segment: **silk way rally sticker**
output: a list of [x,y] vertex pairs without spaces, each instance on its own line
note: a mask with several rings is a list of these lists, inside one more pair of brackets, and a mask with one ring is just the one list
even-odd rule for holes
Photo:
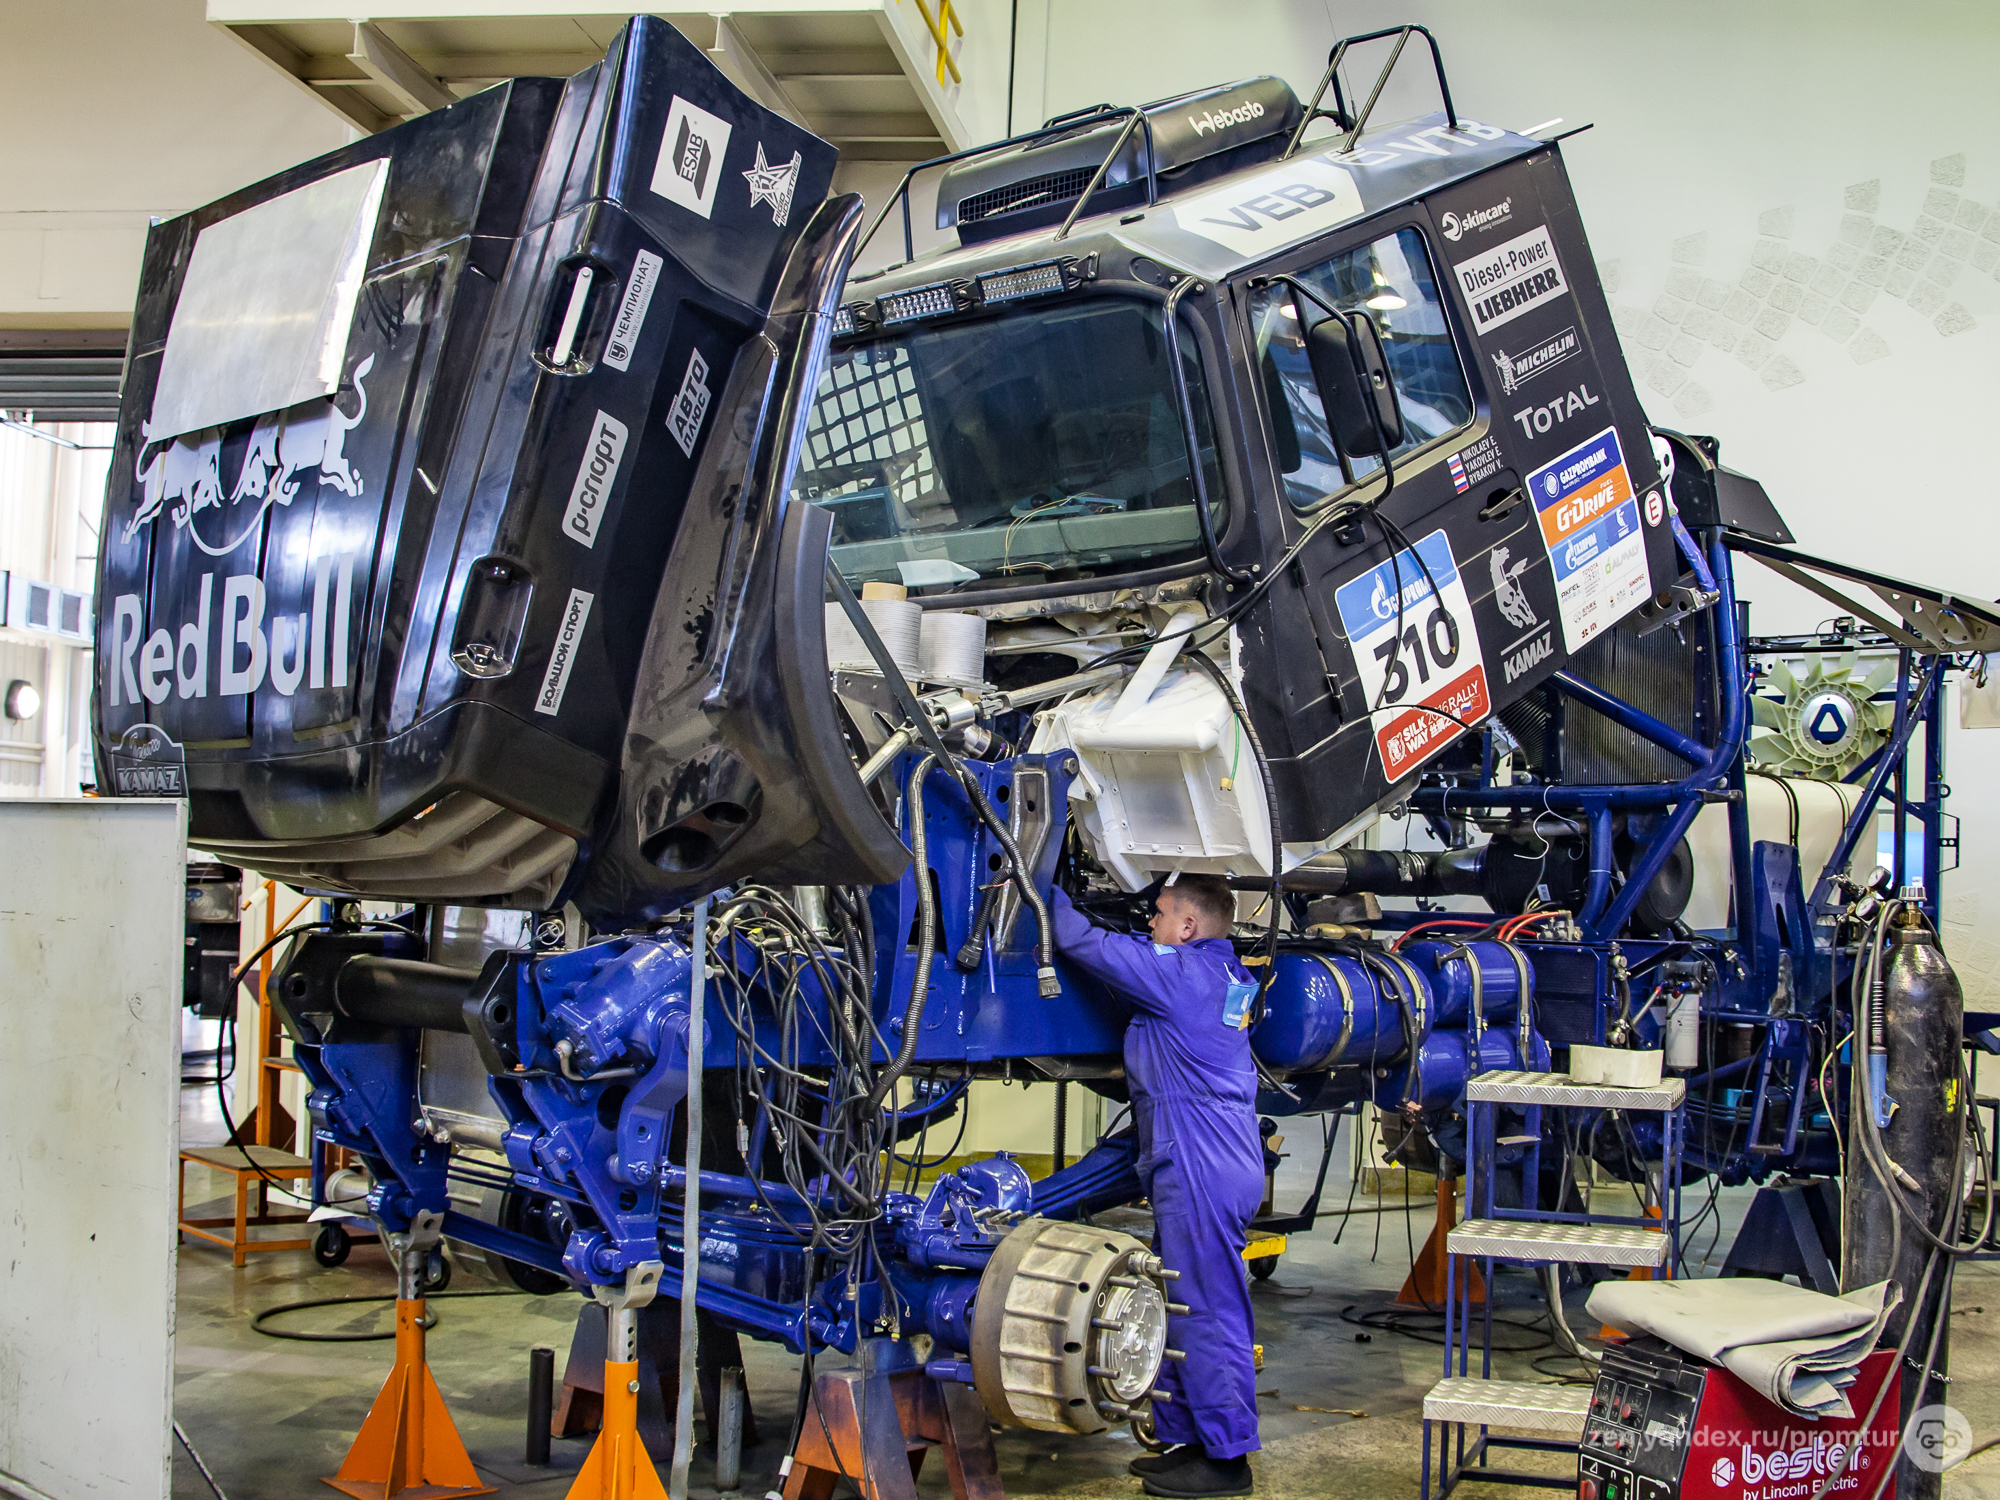
[[1529,475],[1525,487],[1535,503],[1554,574],[1566,648],[1572,653],[1650,597],[1651,586],[1638,505],[1615,430],[1608,428]]
[[1336,590],[1336,606],[1353,652],[1357,674],[1366,694],[1386,779],[1395,782],[1492,711],[1488,680],[1469,600],[1445,532],[1441,528]]

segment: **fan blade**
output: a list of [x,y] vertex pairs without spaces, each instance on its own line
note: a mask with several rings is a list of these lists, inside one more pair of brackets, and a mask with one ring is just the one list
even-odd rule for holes
[[1858,655],[1853,652],[1846,652],[1835,658],[1827,670],[1825,676],[1828,682],[1845,682],[1851,680],[1852,675],[1858,664]]
[[1774,658],[1770,663],[1765,678],[1765,684],[1768,691],[1784,696],[1790,696],[1799,684],[1788,663],[1781,659]]
[[1750,699],[1753,724],[1775,732],[1785,728],[1788,717],[1783,706],[1777,701],[1761,695],[1752,695]]
[[1895,658],[1882,658],[1877,661],[1860,686],[1871,695],[1885,689],[1895,681],[1898,669],[1898,664]]

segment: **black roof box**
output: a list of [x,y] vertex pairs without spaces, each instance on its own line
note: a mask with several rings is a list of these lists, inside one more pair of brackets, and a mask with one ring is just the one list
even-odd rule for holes
[[[1090,212],[1109,212],[1145,203],[1149,143],[1162,195],[1277,156],[1299,121],[1302,108],[1288,83],[1268,75],[1214,87],[1141,107],[1147,123],[1119,151],[1089,203]],[[963,244],[1063,222],[1126,127],[1131,112],[1106,105],[1078,114],[1071,129],[1006,146],[951,166],[938,181],[938,228],[956,228]]]

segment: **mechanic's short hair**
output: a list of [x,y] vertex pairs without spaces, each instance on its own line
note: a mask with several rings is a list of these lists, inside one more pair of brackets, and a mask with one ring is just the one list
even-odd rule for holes
[[1205,936],[1220,937],[1228,935],[1234,923],[1236,910],[1235,896],[1224,877],[1211,874],[1183,874],[1173,884],[1162,888],[1162,896],[1176,896],[1197,913]]

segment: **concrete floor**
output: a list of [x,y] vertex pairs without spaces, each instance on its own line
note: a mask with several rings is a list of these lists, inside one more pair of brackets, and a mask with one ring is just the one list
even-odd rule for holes
[[[1422,1394],[1440,1373],[1441,1350],[1414,1337],[1360,1328],[1351,1320],[1389,1305],[1431,1224],[1428,1203],[1356,1199],[1353,1218],[1323,1217],[1320,1230],[1294,1239],[1274,1278],[1253,1288],[1266,1366],[1258,1381],[1264,1450],[1255,1462],[1260,1497],[1334,1495],[1396,1500],[1417,1495]],[[328,1493],[316,1481],[335,1472],[390,1364],[389,1343],[319,1345],[273,1340],[250,1329],[250,1318],[263,1309],[302,1298],[393,1294],[394,1280],[378,1247],[359,1245],[344,1268],[324,1271],[302,1250],[255,1257],[244,1270],[231,1270],[226,1252],[191,1242],[180,1254],[176,1417],[229,1500],[277,1500]],[[504,1497],[559,1500],[587,1453],[588,1438],[555,1442],[553,1468],[531,1469],[522,1460],[529,1348],[554,1346],[559,1378],[580,1299],[567,1295],[445,1299],[428,1345],[433,1370],[475,1464]],[[1139,1450],[1122,1428],[1092,1440],[1013,1431],[997,1436],[1003,1480],[1011,1494],[1077,1497],[1140,1495],[1124,1466]],[[1979,1264],[1960,1271],[1953,1328],[1955,1397],[1981,1443],[2000,1435],[2000,1266]],[[774,1483],[797,1383],[797,1361],[772,1346],[744,1341],[747,1381],[766,1439],[745,1455],[742,1496],[758,1496]],[[2000,1500],[2000,1447],[1947,1474],[1947,1500]],[[386,1304],[301,1313],[290,1325],[329,1332],[391,1326]],[[1504,1317],[1531,1324],[1541,1310],[1526,1276],[1502,1275],[1497,1306]],[[220,1139],[212,1090],[190,1094],[184,1126],[189,1144]],[[1500,1357],[1496,1374],[1542,1380],[1563,1367],[1545,1348]],[[1279,1173],[1279,1205],[1302,1201],[1317,1163],[1294,1155]],[[209,1500],[211,1492],[185,1454],[176,1450],[173,1500]],[[1347,1151],[1342,1143],[1323,1200],[1335,1215],[1348,1201]],[[451,1292],[503,1290],[481,1267],[460,1260]],[[1729,1191],[1721,1196],[1720,1264],[1748,1196]],[[1466,1492],[1486,1500],[1549,1495],[1551,1490],[1484,1486]],[[692,1493],[712,1496],[712,1463],[697,1452]],[[919,1487],[926,1496],[948,1493],[941,1463],[931,1463]],[[1706,1189],[1689,1193],[1690,1218],[1707,1199]],[[190,1171],[190,1202],[202,1196]]]

